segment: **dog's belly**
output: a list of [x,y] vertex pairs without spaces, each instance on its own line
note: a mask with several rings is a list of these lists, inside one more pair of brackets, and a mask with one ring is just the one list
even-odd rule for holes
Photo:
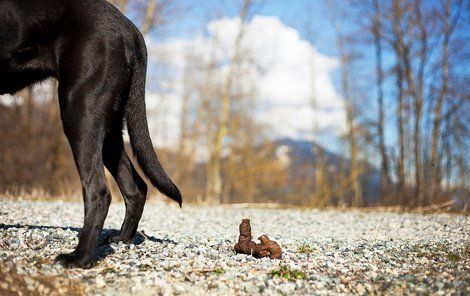
[[33,83],[41,81],[52,76],[56,76],[56,69],[52,49],[45,47],[30,47],[8,53],[8,58],[0,59],[0,95],[8,93],[8,94],[12,94]]
[[31,46],[33,47],[22,48],[8,53],[8,57],[0,58],[0,72],[1,76],[6,76],[21,72],[25,70],[46,71],[54,71],[56,67],[55,66],[54,56],[52,48],[45,46]]
[[48,46],[46,45],[36,46],[26,47],[28,48],[22,48],[12,53],[11,63],[23,69],[54,69],[55,65],[53,49],[52,45]]

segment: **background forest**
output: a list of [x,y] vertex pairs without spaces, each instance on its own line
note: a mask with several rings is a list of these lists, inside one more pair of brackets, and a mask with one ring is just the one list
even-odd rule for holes
[[[470,1],[456,0],[324,0],[236,0],[232,1],[138,0],[116,0],[111,2],[138,26],[146,38],[149,54],[147,106],[154,145],[166,169],[181,189],[186,202],[204,202],[209,203],[268,202],[317,207],[333,206],[346,207],[389,206],[422,207],[450,202],[461,208],[470,202],[470,82],[469,69]],[[66,198],[77,197],[81,190],[67,141],[62,131],[56,93],[57,81],[50,81],[27,89],[13,96],[0,96],[0,192],[13,195],[29,193]]]

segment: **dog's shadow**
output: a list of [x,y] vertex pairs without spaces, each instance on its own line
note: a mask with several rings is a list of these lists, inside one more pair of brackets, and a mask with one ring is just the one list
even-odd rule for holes
[[[119,230],[115,229],[103,229],[98,240],[98,243],[93,256],[93,264],[94,264],[115,252],[113,247],[108,243],[109,238],[115,236],[119,234]],[[82,228],[39,225],[15,224],[6,224],[0,223],[0,229],[22,228],[35,229],[56,229],[69,230],[75,232],[79,237]],[[176,245],[176,242],[170,239],[163,239],[152,236],[147,234],[143,231],[138,231],[135,236],[132,244],[137,245],[141,244],[147,240],[152,242],[161,244],[164,243],[171,243]]]

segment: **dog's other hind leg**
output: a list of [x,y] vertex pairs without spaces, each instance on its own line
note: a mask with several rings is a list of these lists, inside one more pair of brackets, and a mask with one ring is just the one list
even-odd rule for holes
[[103,158],[105,166],[115,179],[118,185],[125,202],[126,211],[125,218],[120,231],[119,235],[109,238],[109,243],[115,243],[121,241],[127,243],[132,242],[136,233],[139,222],[141,218],[146,200],[147,190],[147,185],[139,175],[130,160],[125,150],[120,127],[114,127],[112,131],[106,136],[103,149]]

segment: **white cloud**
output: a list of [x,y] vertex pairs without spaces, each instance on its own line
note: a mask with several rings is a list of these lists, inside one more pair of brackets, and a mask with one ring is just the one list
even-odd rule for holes
[[[277,17],[255,16],[247,25],[242,49],[250,54],[254,62],[249,71],[250,75],[244,78],[255,86],[258,94],[255,114],[258,121],[269,126],[273,137],[287,137],[305,139],[311,139],[314,123],[313,114],[316,114],[319,129],[340,133],[345,128],[345,117],[342,99],[334,89],[331,73],[338,65],[337,60],[319,53],[313,45],[301,39],[297,31],[282,24]],[[150,124],[154,130],[162,128],[155,124],[159,119],[151,114],[162,114],[160,108],[168,108],[162,112],[167,116],[167,128],[171,128],[171,134],[163,137],[161,131],[153,133],[159,140],[174,143],[178,132],[179,113],[183,90],[182,75],[188,52],[199,56],[207,62],[213,55],[217,61],[223,63],[231,58],[240,20],[236,18],[224,18],[208,23],[206,36],[198,36],[192,39],[171,39],[159,44],[147,39],[151,61],[155,64],[156,78],[159,90],[166,95],[158,97],[154,95],[148,96]],[[312,96],[316,99],[316,112],[311,111]],[[203,80],[203,72],[199,77],[193,77],[194,80]],[[165,74],[158,74],[163,70]]]

